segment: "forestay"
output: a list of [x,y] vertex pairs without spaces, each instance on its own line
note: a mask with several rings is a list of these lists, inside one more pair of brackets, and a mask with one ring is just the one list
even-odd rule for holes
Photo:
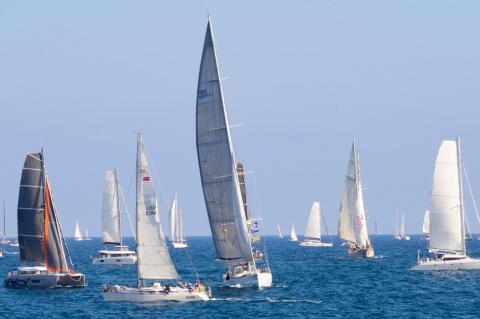
[[457,141],[453,140],[444,140],[441,145],[436,160],[433,180],[432,197],[432,205],[430,213],[430,232],[429,249],[433,251],[456,252],[465,253],[465,248],[462,199],[461,198],[461,181],[459,151]]
[[239,184],[235,166],[235,162],[228,123],[227,115],[225,110],[210,21],[210,18],[207,27],[198,80],[196,114],[196,132],[197,152],[204,197],[216,251],[218,259],[229,260],[239,259],[245,261],[253,261],[251,247]]
[[102,239],[104,244],[113,244],[117,245],[121,244],[120,215],[119,199],[117,174],[116,170],[110,170],[105,173],[104,184],[102,212]]
[[161,279],[168,280],[178,279],[179,277],[170,257],[162,229],[159,214],[157,196],[153,181],[151,168],[146,154],[141,136],[138,134],[137,143],[137,194],[136,199],[137,251],[137,258],[138,276],[140,280],[155,279]]
[[308,220],[307,226],[305,234],[305,238],[318,239],[320,240],[321,236],[320,215],[321,214],[320,207],[320,203],[315,201],[312,205]]

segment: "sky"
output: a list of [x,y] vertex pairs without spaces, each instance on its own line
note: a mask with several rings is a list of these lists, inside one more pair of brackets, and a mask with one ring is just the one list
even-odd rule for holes
[[[186,235],[210,235],[198,168],[195,141],[195,111],[197,78],[208,12],[212,19],[221,76],[229,78],[222,82],[230,124],[244,124],[232,129],[236,158],[245,162],[248,194],[253,214],[262,217],[263,233],[274,234],[278,222],[286,233],[293,222],[299,234],[303,234],[312,201],[320,200],[330,233],[336,233],[341,192],[352,140],[355,136],[360,154],[362,182],[365,186],[364,199],[367,216],[377,219],[380,233],[394,233],[395,209],[405,213],[407,232],[420,234],[424,211],[430,206],[430,193],[436,152],[443,139],[461,137],[463,155],[475,197],[480,191],[480,151],[478,138],[480,114],[480,25],[478,1],[272,1],[123,1],[119,0],[47,1],[5,1],[0,4],[0,198],[6,201],[7,235],[16,236],[16,209],[20,176],[25,154],[44,146],[47,169],[64,234],[72,236],[76,220],[94,236],[100,234],[103,177],[106,170],[116,167],[132,214],[134,205],[134,180],[137,130],[142,133],[155,170],[164,229],[170,202],[177,191]],[[480,232],[470,197],[465,193],[466,213],[473,231]],[[129,225],[124,224],[125,235],[130,236]]]

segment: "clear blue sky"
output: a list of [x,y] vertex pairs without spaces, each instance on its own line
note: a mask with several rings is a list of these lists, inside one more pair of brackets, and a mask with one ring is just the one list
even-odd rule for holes
[[[429,206],[433,167],[437,149],[442,139],[462,136],[465,161],[477,196],[480,192],[480,152],[478,139],[480,128],[480,1],[208,1],[222,76],[231,76],[223,85],[231,124],[242,123],[246,125],[232,130],[237,155],[253,173],[247,176],[247,186],[255,213],[263,217],[266,233],[273,233],[278,221],[285,231],[293,221],[299,233],[303,233],[311,201],[320,200],[331,231],[336,233],[340,195],[353,135],[358,139],[367,215],[377,217],[381,233],[393,233],[395,207],[405,211],[408,232],[420,232],[424,210]],[[130,187],[129,203],[132,211],[134,200],[135,130],[141,130],[166,197],[160,196],[165,231],[167,210],[174,193],[178,192],[187,235],[210,234],[199,176],[195,145],[195,105],[198,70],[207,18],[205,1],[113,1],[8,1],[0,4],[0,177],[0,197],[7,202],[8,234],[16,235],[16,208],[20,175],[25,153],[45,146],[47,165],[62,224],[67,235],[72,235],[76,219],[94,235],[99,234],[104,171],[117,166],[125,191]],[[475,232],[480,229],[466,195],[468,217]]]

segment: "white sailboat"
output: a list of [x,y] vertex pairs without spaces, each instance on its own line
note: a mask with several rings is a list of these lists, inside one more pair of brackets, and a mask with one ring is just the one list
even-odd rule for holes
[[294,225],[292,225],[290,235],[290,241],[294,241],[294,242],[298,241],[298,239],[295,229]]
[[307,227],[304,238],[305,239],[300,242],[300,246],[313,247],[333,247],[333,242],[327,243],[323,243],[321,240],[321,210],[319,202],[314,202],[312,205],[307,224]]
[[77,219],[76,223],[74,236],[74,240],[79,241],[85,240],[84,239],[84,238],[81,232],[78,221]]
[[430,256],[426,258],[420,258],[419,254],[417,255],[418,263],[410,270],[423,271],[456,270],[473,270],[480,269],[480,260],[468,257],[466,253],[465,236],[465,225],[462,180],[462,161],[460,149],[460,141],[457,137],[457,140],[444,140],[439,149],[436,159],[432,190],[430,216],[430,227],[429,252]]
[[187,248],[188,244],[183,236],[183,220],[181,211],[178,208],[177,197],[176,193],[170,209],[169,215],[170,219],[170,240],[174,248]]
[[137,138],[136,190],[136,234],[137,244],[136,248],[137,254],[137,287],[133,288],[119,285],[103,285],[102,290],[102,295],[106,301],[126,301],[138,303],[145,302],[177,301],[181,302],[194,301],[208,301],[209,297],[204,286],[198,280],[196,285],[163,284],[156,282],[149,286],[147,280],[162,280],[166,282],[178,282],[180,278],[171,259],[162,229],[158,207],[157,195],[151,174],[152,172],[141,136],[138,133]]
[[400,224],[399,228],[398,225],[398,213],[396,210],[396,216],[395,214],[396,222],[396,232],[395,239],[400,240],[410,240],[410,236],[406,235],[405,232],[405,224],[404,213],[402,212]]
[[277,224],[277,235],[279,238],[283,238],[284,237],[283,235],[279,224]]
[[[10,243],[10,242],[6,237],[6,214],[5,201],[3,201],[3,232],[0,241],[0,245],[9,245]],[[2,255],[2,251],[0,248],[0,258]]]
[[347,243],[349,255],[368,258],[374,256],[374,250],[369,239],[367,229],[365,213],[363,201],[363,192],[360,179],[359,156],[356,147],[356,143],[354,139],[352,147],[343,189],[340,208],[339,219],[339,231],[338,229],[339,238]]
[[[209,17],[201,60],[197,91],[196,120],[196,138],[197,152],[203,192],[216,252],[217,258],[226,262],[227,269],[223,276],[225,285],[235,287],[270,287],[272,283],[272,276],[266,255],[259,251],[253,252],[252,243],[253,227],[256,222],[247,220],[246,201],[244,204],[231,136],[223,95],[210,19]],[[260,262],[265,265],[260,267]]]
[[430,211],[428,210],[426,210],[424,216],[423,222],[422,231],[426,240],[429,240],[430,234]]
[[136,252],[130,250],[128,246],[123,245],[121,229],[120,189],[120,185],[118,181],[118,175],[116,169],[110,170],[105,173],[104,184],[102,207],[102,241],[105,246],[105,249],[99,250],[97,254],[92,257],[92,264],[101,265],[116,265],[120,266],[125,265],[133,265],[137,262]]

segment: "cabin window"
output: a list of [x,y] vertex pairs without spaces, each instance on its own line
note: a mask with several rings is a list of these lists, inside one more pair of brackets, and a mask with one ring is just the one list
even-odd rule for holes
[[40,283],[40,280],[32,280],[32,283]]

